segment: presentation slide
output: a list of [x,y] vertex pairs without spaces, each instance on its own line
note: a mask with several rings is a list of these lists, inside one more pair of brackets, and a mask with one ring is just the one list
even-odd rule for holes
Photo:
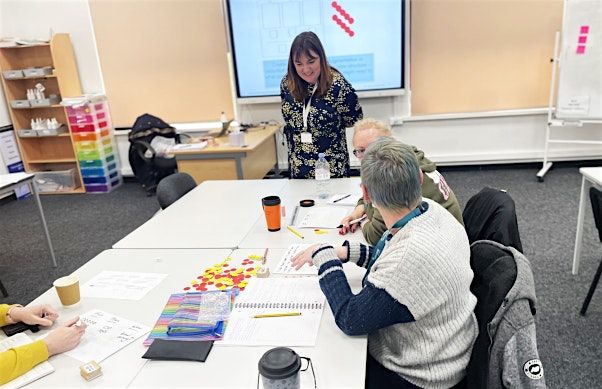
[[292,41],[300,32],[311,31],[317,34],[323,45],[330,64],[339,70],[357,91],[403,89],[403,0],[341,0],[337,1],[303,0],[228,0],[229,19],[238,93],[239,98],[250,97],[278,96],[280,83],[287,70],[288,57]]

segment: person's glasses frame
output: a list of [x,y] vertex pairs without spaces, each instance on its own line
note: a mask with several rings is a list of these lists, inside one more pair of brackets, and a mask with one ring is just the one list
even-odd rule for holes
[[355,157],[360,158],[364,155],[365,151],[365,149],[363,148],[353,149],[353,155],[354,153]]

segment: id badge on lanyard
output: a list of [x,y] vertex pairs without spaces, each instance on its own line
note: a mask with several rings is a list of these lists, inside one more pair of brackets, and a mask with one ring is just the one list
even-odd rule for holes
[[308,130],[308,120],[309,112],[311,107],[311,103],[314,93],[317,88],[315,86],[312,90],[311,94],[307,103],[303,105],[303,110],[302,114],[303,118],[303,130],[301,134],[301,143],[311,143],[313,142],[312,138],[312,134]]

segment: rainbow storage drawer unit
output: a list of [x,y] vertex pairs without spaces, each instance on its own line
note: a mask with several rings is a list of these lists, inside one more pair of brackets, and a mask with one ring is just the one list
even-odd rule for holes
[[101,193],[108,192],[121,184],[122,180],[117,151],[113,136],[113,132],[106,99],[95,98],[82,103],[66,107],[81,173],[85,188],[87,193]]

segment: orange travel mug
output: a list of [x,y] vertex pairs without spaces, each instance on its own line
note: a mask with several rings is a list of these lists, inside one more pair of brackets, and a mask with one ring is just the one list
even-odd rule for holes
[[277,196],[269,196],[262,199],[262,205],[264,210],[267,226],[268,231],[279,231],[281,227],[281,199]]

